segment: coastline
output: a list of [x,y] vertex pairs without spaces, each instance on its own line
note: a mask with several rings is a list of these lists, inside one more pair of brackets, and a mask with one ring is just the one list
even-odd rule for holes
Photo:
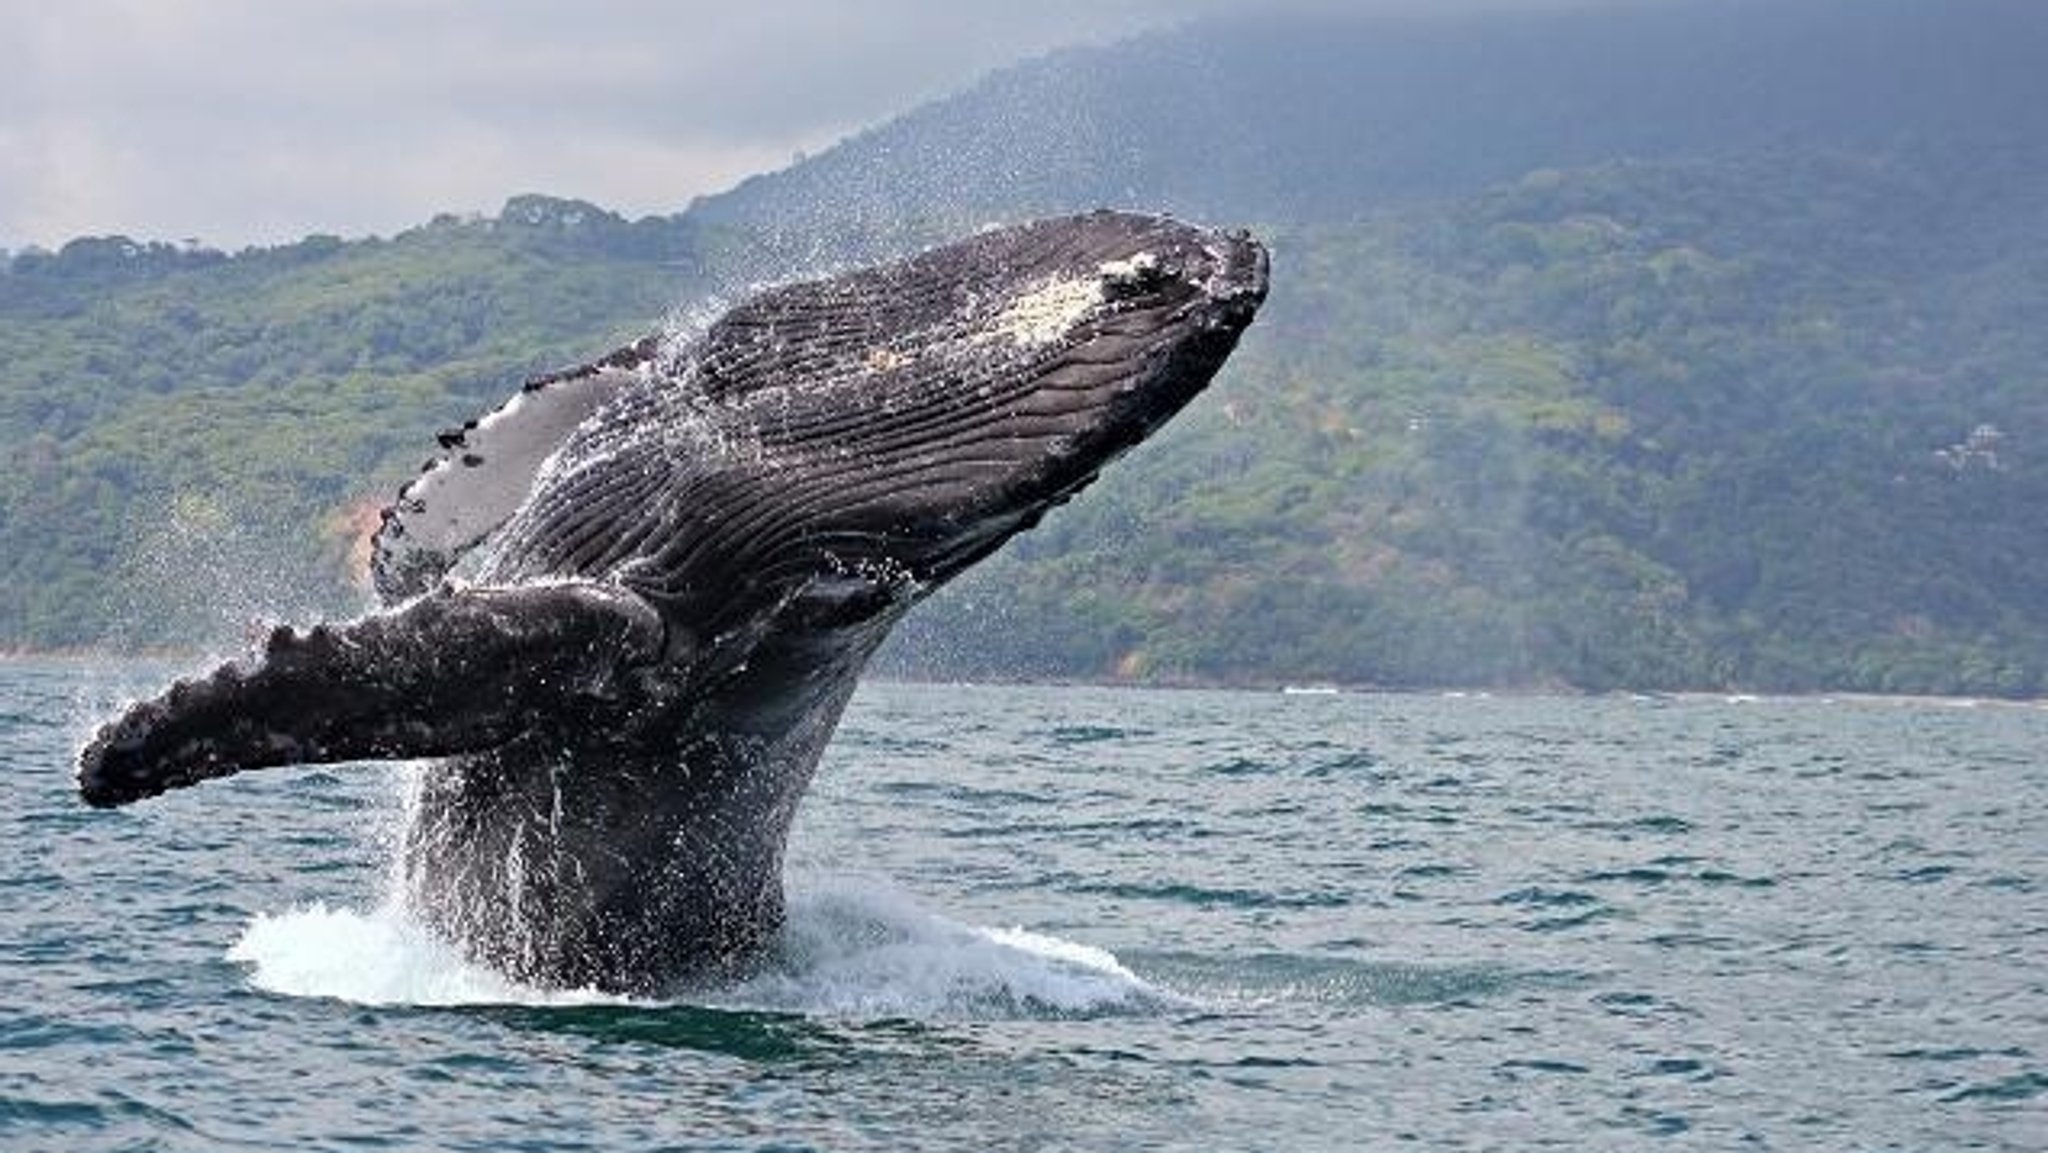
[[[2014,698],[1975,694],[1876,693],[1849,690],[1778,691],[1737,687],[1706,687],[1674,690],[1652,689],[1585,690],[1561,682],[1520,685],[1392,685],[1307,679],[1291,681],[1264,679],[1229,680],[1182,677],[1150,679],[1068,676],[955,678],[871,672],[862,681],[885,684],[974,687],[988,686],[1267,693],[1312,699],[1333,697],[1384,696],[1457,698],[1574,699],[1632,699],[1689,703],[1758,704],[1849,704],[1961,708],[1989,707],[2048,711],[2048,697]],[[114,650],[85,646],[50,650],[0,649],[0,667],[71,666],[98,663],[185,665],[232,659],[233,653],[199,648]]]

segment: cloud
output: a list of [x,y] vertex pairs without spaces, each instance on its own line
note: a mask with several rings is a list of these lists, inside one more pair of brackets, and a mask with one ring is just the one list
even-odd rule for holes
[[[197,238],[223,247],[293,239],[308,232],[391,233],[445,211],[493,210],[507,195],[527,191],[583,197],[630,214],[664,212],[964,84],[989,69],[1069,43],[1102,41],[1206,13],[1273,10],[1275,0],[1031,0],[751,0],[747,2],[371,0],[0,0],[11,44],[0,58],[0,246],[56,245],[73,236],[119,232],[150,239]],[[1333,0],[1279,0],[1285,7],[1353,10]]]

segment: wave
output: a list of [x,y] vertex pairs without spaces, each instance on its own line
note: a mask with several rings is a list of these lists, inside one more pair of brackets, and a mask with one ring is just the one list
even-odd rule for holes
[[270,993],[379,1005],[448,1006],[488,1005],[567,1006],[599,1004],[679,1005],[857,1019],[967,1020],[1086,1017],[1151,1013],[1186,1006],[1189,1002],[1140,978],[1105,950],[1024,929],[975,926],[924,910],[906,895],[873,883],[839,880],[812,885],[792,894],[789,919],[781,944],[758,973],[729,985],[697,988],[673,1003],[629,998],[593,990],[544,990],[521,985],[463,958],[391,901],[367,912],[316,904],[253,917],[226,956],[249,967],[251,985]]

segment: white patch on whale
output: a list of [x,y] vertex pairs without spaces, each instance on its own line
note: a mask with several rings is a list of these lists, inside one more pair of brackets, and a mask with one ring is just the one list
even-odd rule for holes
[[1093,277],[1056,276],[1039,286],[1016,296],[990,326],[985,338],[1006,338],[1016,344],[1028,347],[1038,347],[1060,339],[1104,299],[1101,279]]
[[1123,259],[1105,262],[1098,266],[1098,273],[1106,280],[1113,282],[1137,282],[1153,274],[1158,270],[1159,262],[1155,253],[1142,251]]

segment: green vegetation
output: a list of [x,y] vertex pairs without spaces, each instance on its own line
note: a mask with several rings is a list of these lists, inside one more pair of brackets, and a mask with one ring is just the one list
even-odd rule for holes
[[[1217,386],[1101,484],[912,616],[882,667],[932,676],[1132,677],[1164,680],[2048,694],[2048,216],[2048,150],[2013,109],[2048,106],[2037,58],[2048,24],[2028,6],[1985,2],[2002,32],[1877,3],[1841,74],[1809,84],[1808,61],[1755,55],[1699,13],[1677,12],[1660,49],[1643,27],[1529,22],[1483,53],[1465,36],[1345,37],[1329,26],[1188,33],[1041,61],[678,216],[628,222],[587,204],[522,196],[491,221],[444,219],[389,240],[320,239],[231,255],[102,237],[11,259],[0,289],[0,647],[167,646],[219,640],[263,612],[308,613],[361,603],[347,579],[351,543],[431,446],[431,432],[492,406],[526,375],[603,353],[711,291],[808,261],[901,247],[972,220],[1119,200],[1255,222],[1276,251],[1274,298]],[[1511,120],[1464,96],[1459,61],[1478,53]],[[1758,44],[1824,44],[1768,27],[1768,6],[1743,8]],[[1648,113],[1614,98],[1650,73],[1666,82]],[[1237,96],[1265,84],[1300,95],[1285,115]],[[1029,133],[999,172],[972,153]],[[1100,97],[1061,121],[1032,102]],[[1012,188],[1003,171],[1072,174]],[[1825,25],[1844,5],[1785,8]],[[1955,59],[1956,85],[1912,62]],[[903,191],[919,179],[949,187],[955,199]],[[1440,103],[1441,140],[1416,118]]]
[[[334,607],[351,599],[341,558],[363,502],[382,503],[429,452],[432,432],[495,405],[525,376],[589,357],[645,333],[714,247],[673,219],[629,223],[585,204],[520,196],[495,220],[440,220],[387,241],[315,237],[287,247],[223,254],[113,238],[79,239],[54,254],[19,254],[0,278],[0,442],[12,464],[0,477],[0,646],[169,645],[239,626],[220,615]],[[180,551],[212,564],[173,563]]]
[[[1160,678],[1446,684],[2041,694],[2048,655],[2048,414],[2041,371],[2048,335],[1975,314],[1982,306],[2038,315],[2048,303],[2048,220],[2006,237],[1994,255],[1958,249],[2009,204],[1959,211],[1927,173],[1903,161],[1777,157],[1541,172],[1463,201],[1387,213],[1358,224],[1275,229],[1276,296],[1223,383],[1105,484],[917,620],[906,662],[945,675],[1138,673]],[[2012,207],[2041,192],[2040,182],[2007,186]],[[1931,235],[1929,221],[1946,211],[1953,236]]]

